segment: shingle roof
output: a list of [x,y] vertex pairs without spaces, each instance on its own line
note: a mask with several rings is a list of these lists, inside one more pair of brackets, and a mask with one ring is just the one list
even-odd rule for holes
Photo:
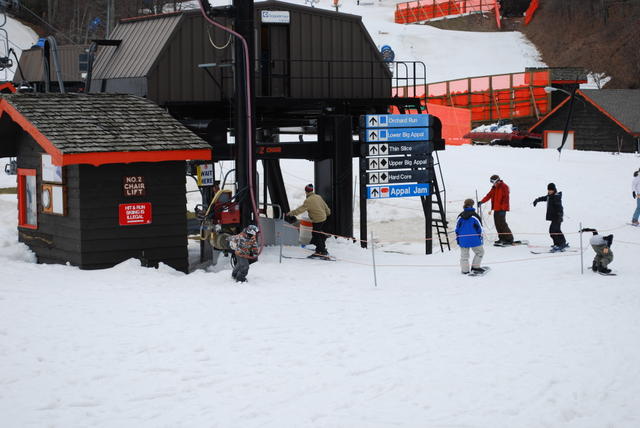
[[41,134],[62,154],[119,152],[188,151],[210,149],[209,145],[156,105],[146,99],[130,95],[118,94],[12,94],[2,96],[0,112],[11,108],[1,105],[7,103]]
[[167,42],[177,27],[182,17],[183,13],[167,14],[145,19],[128,20],[120,22],[111,35],[110,39],[123,41],[119,47],[106,46],[100,47],[93,72],[93,79],[105,79],[122,78],[145,77],[158,59]]
[[598,90],[580,90],[583,94],[594,102],[626,127],[633,133],[640,133],[640,89],[602,89]]

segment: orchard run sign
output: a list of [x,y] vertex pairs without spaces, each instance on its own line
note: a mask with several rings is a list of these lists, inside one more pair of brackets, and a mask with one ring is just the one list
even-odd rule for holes
[[120,226],[148,224],[152,223],[152,208],[151,203],[133,203],[129,204],[119,204],[119,222]]
[[145,181],[144,176],[123,176],[123,195],[127,197],[140,196],[145,196],[146,192]]

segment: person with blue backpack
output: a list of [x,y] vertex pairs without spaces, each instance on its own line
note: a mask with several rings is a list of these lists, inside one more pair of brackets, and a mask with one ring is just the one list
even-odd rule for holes
[[[462,274],[468,274],[477,275],[484,274],[487,268],[481,267],[481,262],[484,255],[483,240],[482,234],[483,232],[481,220],[474,208],[474,201],[471,199],[465,199],[463,206],[463,210],[458,216],[455,232],[456,234],[456,239],[461,251],[460,265]],[[469,264],[470,250],[474,251],[474,257],[470,268]]]

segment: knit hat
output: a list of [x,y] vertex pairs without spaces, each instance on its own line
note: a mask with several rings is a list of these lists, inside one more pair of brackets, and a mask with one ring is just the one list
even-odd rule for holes
[[500,178],[498,175],[495,174],[490,177],[490,181],[493,183],[501,179]]
[[308,193],[309,193],[314,191],[314,188],[313,184],[309,183],[311,184],[306,185],[305,188],[305,192]]
[[548,190],[553,190],[551,191],[557,192],[557,189],[555,184],[553,183],[549,183],[547,187]]
[[465,200],[463,204],[463,208],[472,207],[474,206],[474,200],[472,199],[465,199]]

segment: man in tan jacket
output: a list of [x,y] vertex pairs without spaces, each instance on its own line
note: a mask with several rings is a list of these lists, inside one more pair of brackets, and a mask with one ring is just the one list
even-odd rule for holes
[[323,255],[328,255],[325,243],[326,235],[322,232],[328,216],[331,214],[331,210],[321,196],[314,193],[314,189],[313,184],[309,184],[305,187],[306,199],[302,205],[286,214],[285,218],[298,215],[307,212],[310,219],[313,224],[313,231],[312,238],[310,243],[315,245],[316,254]]

